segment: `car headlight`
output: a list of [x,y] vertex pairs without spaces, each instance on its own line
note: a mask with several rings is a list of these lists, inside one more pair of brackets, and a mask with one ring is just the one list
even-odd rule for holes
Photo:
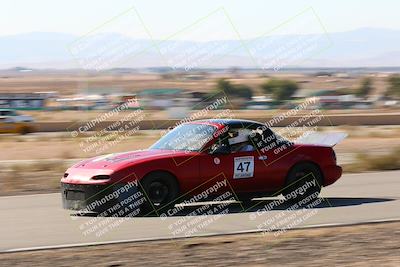
[[109,180],[110,178],[110,176],[108,175],[98,175],[94,176],[90,179],[95,180]]

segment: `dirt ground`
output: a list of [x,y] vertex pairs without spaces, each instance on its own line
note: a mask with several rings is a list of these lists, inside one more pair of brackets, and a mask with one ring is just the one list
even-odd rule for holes
[[[244,84],[250,86],[256,94],[261,94],[260,84],[269,78],[263,73],[234,74],[230,73],[212,73],[201,75],[200,79],[190,79],[185,74],[166,77],[158,74],[130,73],[126,74],[108,73],[89,73],[85,74],[80,71],[47,71],[40,72],[24,73],[0,73],[0,92],[25,92],[48,91],[57,91],[62,95],[68,95],[81,92],[87,88],[108,88],[128,93],[134,93],[144,89],[153,88],[186,88],[184,89],[206,92],[212,90],[215,86],[215,81],[220,78],[229,78],[234,84]],[[294,80],[299,83],[301,87],[311,90],[346,88],[354,88],[358,86],[363,76],[357,75],[346,77],[336,77],[316,76],[298,73],[288,73],[273,73],[274,77]],[[375,94],[380,93],[385,89],[387,77],[383,74],[376,73],[371,75],[374,80]]]
[[338,227],[289,231],[271,240],[261,233],[185,239],[179,240],[142,242],[74,248],[0,254],[0,266],[7,266],[108,266],[206,266],[317,266],[391,266],[396,267],[400,265],[400,222],[369,224],[356,226]]
[[156,136],[147,136],[149,137],[136,136],[130,137],[119,142],[114,143],[111,141],[105,142],[98,146],[92,148],[88,147],[94,142],[86,142],[86,139],[62,138],[53,138],[45,136],[33,140],[25,137],[17,137],[14,139],[0,141],[0,148],[3,153],[0,153],[0,160],[25,160],[56,159],[85,158],[103,154],[127,151],[149,148],[155,141],[159,139],[160,135]]

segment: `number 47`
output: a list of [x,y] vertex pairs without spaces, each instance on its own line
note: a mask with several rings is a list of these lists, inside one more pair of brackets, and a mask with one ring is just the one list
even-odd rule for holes
[[[245,171],[248,172],[250,164],[250,162],[240,162],[237,168],[238,171],[243,172]],[[243,164],[246,165],[246,170],[244,170]]]

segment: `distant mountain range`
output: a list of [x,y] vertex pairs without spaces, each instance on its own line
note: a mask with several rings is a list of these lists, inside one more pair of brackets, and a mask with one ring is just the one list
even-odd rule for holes
[[0,36],[0,69],[9,68],[19,66],[35,68],[54,68],[58,69],[79,68],[95,68],[99,66],[103,68],[144,68],[169,66],[194,68],[255,67],[259,66],[284,68],[289,67],[378,67],[385,66],[389,67],[400,66],[400,30],[364,28],[347,32],[331,33],[324,35],[303,35],[265,36],[254,39],[242,40],[228,40],[201,42],[178,40],[155,41],[139,39],[134,39],[115,33],[106,33],[80,38],[71,34],[57,33],[41,33],[37,32],[6,36]]

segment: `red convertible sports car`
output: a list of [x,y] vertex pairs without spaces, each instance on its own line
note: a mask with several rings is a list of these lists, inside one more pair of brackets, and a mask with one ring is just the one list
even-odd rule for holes
[[288,199],[298,201],[310,196],[317,197],[322,187],[332,184],[341,177],[342,168],[337,166],[335,153],[331,145],[323,145],[291,142],[281,137],[263,124],[255,121],[227,119],[208,119],[181,124],[170,131],[148,149],[101,156],[81,161],[68,169],[61,180],[63,207],[67,209],[94,212],[113,211],[125,206],[146,206],[157,210],[193,198],[197,200],[209,199],[229,190],[237,200],[244,201],[257,197],[282,194]]

